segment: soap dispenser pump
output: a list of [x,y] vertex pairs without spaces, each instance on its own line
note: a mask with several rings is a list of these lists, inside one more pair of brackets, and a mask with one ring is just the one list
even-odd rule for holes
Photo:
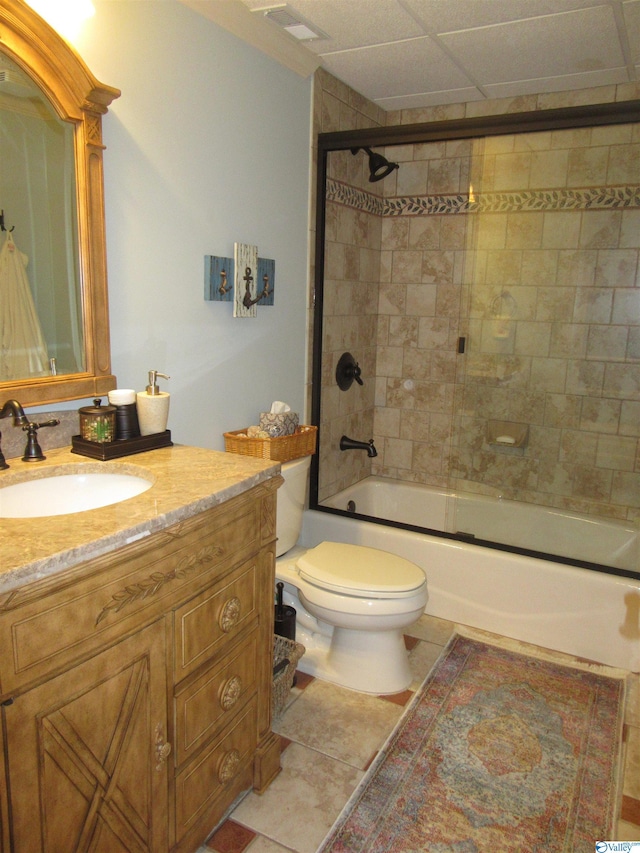
[[170,394],[160,390],[157,384],[157,378],[171,379],[168,375],[152,369],[148,375],[148,384],[145,391],[137,393],[136,400],[140,432],[142,436],[160,433],[166,431],[169,411]]

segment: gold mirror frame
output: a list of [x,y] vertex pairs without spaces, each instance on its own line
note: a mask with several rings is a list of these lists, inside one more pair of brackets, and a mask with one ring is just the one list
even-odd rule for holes
[[62,120],[72,122],[75,127],[75,158],[77,193],[79,262],[81,284],[85,371],[80,373],[18,380],[0,383],[0,405],[11,397],[28,406],[103,395],[116,386],[116,378],[111,374],[105,234],[102,126],[102,116],[121,91],[98,82],[74,50],[38,15],[22,0],[2,0],[0,7],[0,49],[20,66],[42,90]]

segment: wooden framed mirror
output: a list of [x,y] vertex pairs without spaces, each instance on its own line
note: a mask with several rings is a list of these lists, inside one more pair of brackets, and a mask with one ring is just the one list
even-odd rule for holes
[[[103,395],[117,384],[111,375],[104,210],[102,116],[120,91],[99,82],[72,48],[22,0],[4,0],[0,6],[0,116],[7,115],[4,125],[0,117],[0,133],[3,168],[0,172],[0,209],[3,213],[0,247],[0,404],[11,397],[28,406]],[[38,332],[15,335],[15,327],[26,328],[22,316],[30,317]],[[62,158],[46,164],[34,156],[35,150]],[[38,356],[34,357],[33,334],[39,339]],[[16,162],[7,164],[6,150],[16,157]],[[14,357],[17,351],[28,352],[27,360]],[[23,307],[20,294],[31,304]],[[24,186],[18,182],[24,172]]]

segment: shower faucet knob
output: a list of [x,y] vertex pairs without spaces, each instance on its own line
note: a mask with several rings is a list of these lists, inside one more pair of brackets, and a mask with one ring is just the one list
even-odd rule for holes
[[336,369],[336,381],[340,389],[344,391],[348,390],[351,386],[354,380],[361,386],[364,384],[361,375],[361,369],[351,353],[345,352],[339,359]]

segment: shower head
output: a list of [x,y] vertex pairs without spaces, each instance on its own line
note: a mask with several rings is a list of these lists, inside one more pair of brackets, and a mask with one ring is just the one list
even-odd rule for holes
[[369,159],[369,169],[370,173],[369,178],[369,182],[376,182],[386,177],[395,169],[399,169],[399,164],[390,162],[382,155],[373,151],[368,147],[361,148],[352,148],[351,151],[354,156],[361,150],[365,151],[368,155]]

